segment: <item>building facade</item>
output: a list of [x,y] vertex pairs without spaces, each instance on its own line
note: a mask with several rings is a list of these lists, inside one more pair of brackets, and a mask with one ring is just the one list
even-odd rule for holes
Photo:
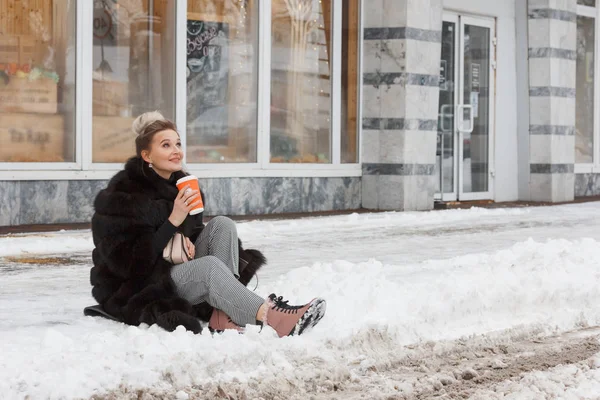
[[438,201],[494,200],[498,202],[520,200],[560,202],[600,194],[600,153],[597,72],[599,4],[594,0],[373,0],[27,0],[0,0],[0,183],[0,226],[85,222],[92,216],[94,196],[134,153],[131,123],[139,113],[157,109],[178,124],[186,156],[186,170],[197,175],[207,196],[207,214],[234,215],[364,209],[378,210],[429,210]]

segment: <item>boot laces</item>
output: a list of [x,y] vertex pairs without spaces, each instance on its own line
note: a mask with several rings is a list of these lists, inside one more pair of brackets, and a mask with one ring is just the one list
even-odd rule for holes
[[283,296],[276,296],[275,294],[271,294],[269,297],[273,304],[272,309],[278,311],[285,313],[291,314],[293,313],[297,313],[300,308],[304,307],[304,305],[294,306],[288,304],[289,300],[283,300]]
[[232,324],[237,325],[239,325],[233,321],[230,316],[224,313],[222,314],[225,315],[227,317],[227,321]]

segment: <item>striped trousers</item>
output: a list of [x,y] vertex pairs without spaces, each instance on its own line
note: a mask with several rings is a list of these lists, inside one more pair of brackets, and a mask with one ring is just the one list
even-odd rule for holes
[[212,306],[223,311],[236,323],[241,326],[248,324],[256,324],[256,313],[265,300],[248,289],[237,280],[238,275],[239,255],[237,230],[234,222],[229,218],[222,216],[217,216],[209,221],[195,242],[195,259],[172,267],[171,276],[175,284],[178,295],[193,304],[207,302]]

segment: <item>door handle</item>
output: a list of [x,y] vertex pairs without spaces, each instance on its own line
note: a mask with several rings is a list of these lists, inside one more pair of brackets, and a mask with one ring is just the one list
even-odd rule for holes
[[[453,128],[450,124],[446,125],[445,123],[447,120],[452,121],[453,116],[452,113],[453,108],[454,108],[452,104],[444,104],[441,108],[441,131],[444,132],[450,132],[454,129]],[[450,113],[446,112],[450,109]]]
[[[472,133],[474,129],[474,121],[473,106],[468,104],[462,104],[457,107],[458,109],[457,115],[459,116],[458,131],[461,133]],[[469,123],[468,128],[465,128],[465,112],[468,112],[469,116],[468,119]]]

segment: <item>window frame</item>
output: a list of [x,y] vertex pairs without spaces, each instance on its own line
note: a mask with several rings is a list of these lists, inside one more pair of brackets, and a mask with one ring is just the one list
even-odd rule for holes
[[[186,163],[186,170],[203,178],[260,177],[362,177],[362,123],[362,85],[364,0],[359,0],[359,22],[357,94],[357,163],[342,163],[341,134],[341,113],[342,26],[342,5],[345,0],[332,0],[332,57],[331,138],[331,163],[271,163],[270,159],[271,13],[272,0],[259,0],[258,5],[258,79],[260,83],[257,96],[257,163]],[[123,163],[100,163],[92,161],[92,87],[93,33],[89,28],[93,21],[93,2],[88,0],[76,0],[76,72],[75,137],[76,141],[75,162],[57,163],[22,163],[0,162],[0,180],[108,180],[123,167]],[[186,131],[187,126],[186,109],[187,96],[186,91],[186,25],[179,22],[187,20],[187,0],[176,0],[175,65],[175,121],[181,133]],[[184,152],[186,148],[186,134],[181,137]]]
[[600,173],[600,109],[598,106],[600,103],[600,67],[599,63],[600,59],[600,38],[599,34],[600,24],[600,8],[597,3],[596,7],[581,5],[577,4],[577,17],[593,18],[595,22],[595,39],[594,48],[595,52],[594,57],[594,98],[593,133],[593,159],[592,163],[578,163],[574,159],[574,173]]

